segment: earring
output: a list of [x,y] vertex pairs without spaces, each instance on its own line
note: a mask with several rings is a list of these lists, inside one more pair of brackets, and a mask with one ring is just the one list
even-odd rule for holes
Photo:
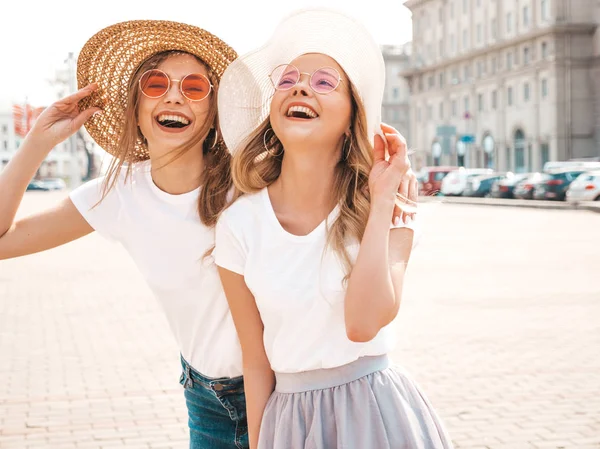
[[[348,135],[347,134],[343,144],[342,150],[343,156],[342,161],[347,161],[349,155],[352,149],[352,137]],[[349,142],[348,148],[346,150],[346,143]]]
[[[272,129],[273,128],[268,128],[263,135],[263,144],[265,149],[268,153],[270,156],[275,157],[279,156],[283,154],[283,149],[282,147],[278,153],[274,153],[267,145],[267,134],[269,131],[273,131]],[[275,137],[274,131],[273,136]]]
[[214,149],[218,142],[219,137],[218,134],[218,130],[215,128],[214,127],[215,132],[215,136],[213,144],[210,147],[210,149]]

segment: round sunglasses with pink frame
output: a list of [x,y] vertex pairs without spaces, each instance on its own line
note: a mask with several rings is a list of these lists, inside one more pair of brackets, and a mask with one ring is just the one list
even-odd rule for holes
[[311,74],[306,72],[302,72],[296,67],[291,64],[281,64],[274,69],[269,76],[274,88],[281,91],[290,90],[299,83],[302,75],[309,75],[309,84],[312,90],[318,94],[327,94],[333,92],[339,85],[343,81],[339,72],[334,67],[323,67],[316,70]]
[[171,79],[164,71],[157,69],[150,69],[143,73],[139,80],[139,86],[141,91],[146,97],[154,99],[159,98],[166,94],[169,90],[172,82],[178,82],[181,94],[187,99],[191,101],[202,101],[208,97],[213,87],[208,78],[204,75],[200,73],[191,73],[185,76],[181,79]]

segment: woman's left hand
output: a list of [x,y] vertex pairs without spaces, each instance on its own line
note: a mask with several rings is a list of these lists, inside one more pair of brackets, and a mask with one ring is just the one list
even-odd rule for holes
[[401,219],[405,224],[415,216],[418,196],[418,184],[416,176],[412,170],[404,137],[394,128],[388,125],[382,124],[381,128],[386,138],[388,152],[390,156],[388,160],[385,159],[385,150],[386,146],[380,136],[375,136],[374,162],[369,179],[369,186],[373,200],[376,197],[395,200],[391,220],[396,226]]

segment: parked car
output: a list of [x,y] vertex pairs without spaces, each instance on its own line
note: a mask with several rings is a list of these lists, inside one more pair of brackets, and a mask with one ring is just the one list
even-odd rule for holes
[[419,183],[419,195],[431,196],[436,195],[440,192],[442,181],[448,173],[458,169],[460,167],[452,166],[434,166],[430,167],[425,167],[419,171],[418,175]]
[[28,191],[49,191],[52,189],[51,188],[39,180],[32,180],[28,185],[26,189]]
[[592,201],[600,201],[600,171],[596,171],[592,172],[586,172],[579,175],[570,185],[566,193],[566,198],[569,202]]
[[468,179],[475,176],[488,174],[489,175],[493,174],[493,169],[487,169],[479,168],[467,169],[462,167],[457,170],[451,172],[446,175],[442,181],[441,190],[441,194],[448,196],[458,196],[462,195],[467,183]]
[[491,192],[491,196],[495,198],[514,198],[514,190],[516,185],[530,177],[531,173],[524,173],[516,174],[509,172],[502,178],[498,180],[492,185]]
[[67,188],[65,181],[61,178],[46,178],[41,180],[42,183],[49,187],[50,190],[62,190]]
[[536,187],[539,183],[544,181],[550,178],[549,174],[537,172],[530,174],[530,176],[516,184],[513,191],[513,197],[520,199],[534,199],[534,192]]
[[491,175],[488,174],[469,177],[467,180],[466,186],[463,192],[463,196],[474,197],[490,197],[493,184],[506,176],[505,174],[500,173],[496,173]]
[[546,200],[565,200],[566,196],[566,192],[569,186],[580,174],[585,172],[581,170],[576,171],[570,170],[563,171],[558,171],[550,174],[550,178],[540,183],[536,188],[534,194],[534,199],[538,199],[542,198]]

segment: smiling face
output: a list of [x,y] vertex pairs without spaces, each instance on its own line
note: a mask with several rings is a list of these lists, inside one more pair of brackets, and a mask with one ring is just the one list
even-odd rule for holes
[[143,135],[147,140],[149,150],[155,149],[168,150],[185,145],[202,129],[209,111],[210,105],[209,97],[215,93],[211,93],[206,99],[200,101],[191,101],[182,94],[179,81],[189,74],[198,73],[208,77],[207,68],[193,56],[186,54],[179,54],[168,57],[156,67],[166,74],[171,80],[169,90],[163,95],[157,98],[150,98],[140,92],[138,106],[138,125]]
[[[270,122],[275,133],[285,147],[292,147],[300,142],[308,144],[315,142],[321,147],[330,145],[336,151],[350,125],[352,107],[348,80],[339,64],[333,59],[325,55],[313,53],[300,56],[290,63],[302,73],[297,84],[287,90],[276,90],[271,101]],[[334,90],[328,93],[316,93],[310,85],[310,74],[324,67],[335,68],[340,75],[342,80]],[[321,78],[321,83],[327,83],[337,81],[337,74],[335,78]],[[284,78],[281,82],[291,86],[294,82]],[[319,91],[318,84],[314,86]]]

